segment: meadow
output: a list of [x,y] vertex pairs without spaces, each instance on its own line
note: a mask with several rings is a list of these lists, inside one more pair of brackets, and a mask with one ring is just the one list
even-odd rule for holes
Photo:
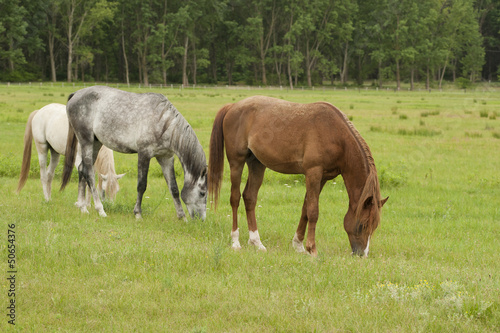
[[[209,207],[206,221],[179,221],[158,163],[152,160],[143,207],[143,220],[136,220],[132,212],[136,197],[137,156],[115,153],[117,173],[128,173],[120,182],[121,189],[115,201],[105,203],[107,218],[101,218],[92,207],[89,214],[83,214],[73,205],[77,196],[77,175],[75,170],[71,182],[63,192],[58,191],[63,163],[57,167],[51,202],[46,203],[43,198],[35,147],[32,158],[30,178],[19,195],[15,194],[21,164],[25,124],[30,112],[52,102],[64,103],[74,88],[66,86],[1,86],[0,90],[0,194],[1,231],[0,235],[1,307],[0,331],[127,332],[491,332],[500,331],[500,93],[493,88],[464,91],[403,92],[363,90],[307,90],[233,89],[125,88],[137,92],[151,91],[165,94],[191,124],[207,154],[212,122],[218,109],[225,104],[256,94],[273,96],[296,102],[328,101],[345,111],[370,147],[378,170],[382,196],[390,196],[382,211],[381,224],[372,238],[368,259],[353,257],[343,225],[348,199],[341,176],[326,184],[320,199],[320,214],[316,234],[318,258],[294,252],[291,243],[300,215],[305,189],[303,176],[277,174],[268,170],[258,199],[257,218],[260,236],[268,252],[260,252],[247,245],[248,231],[242,202],[239,209],[241,251],[233,251],[230,244],[231,216],[229,201],[229,174],[227,164],[218,211]],[[15,292],[16,316],[15,326],[8,323],[9,300],[8,229],[15,230],[16,268]],[[183,183],[182,168],[175,162],[179,186]]]

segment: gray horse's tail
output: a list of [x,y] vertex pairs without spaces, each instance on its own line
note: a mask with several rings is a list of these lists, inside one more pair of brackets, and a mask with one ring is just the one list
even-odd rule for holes
[[77,143],[78,142],[73,127],[69,123],[67,141],[65,155],[64,166],[63,171],[62,182],[60,190],[63,191],[66,186],[71,178],[74,163],[75,163]]
[[68,97],[67,101],[68,101],[73,97],[75,93],[71,93]]
[[24,147],[22,165],[19,180],[18,186],[16,192],[19,193],[24,186],[27,180],[29,174],[32,148],[32,142],[33,138],[32,129],[32,120],[35,115],[39,110],[34,110],[29,116],[25,130],[24,141]]

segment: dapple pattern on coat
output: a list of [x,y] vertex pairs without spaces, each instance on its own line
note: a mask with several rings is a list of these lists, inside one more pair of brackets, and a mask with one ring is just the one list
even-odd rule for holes
[[[74,142],[77,138],[82,150],[82,162],[79,167],[79,200],[85,196],[85,181],[89,186],[91,191],[95,192],[95,185],[92,176],[92,166],[97,151],[103,145],[117,152],[138,154],[138,169],[137,198],[133,213],[138,218],[142,217],[142,198],[147,186],[147,177],[150,161],[154,157],[159,163],[172,196],[178,217],[186,217],[180,199],[183,200],[191,217],[205,219],[206,215],[207,183],[207,167],[205,154],[191,126],[166,97],[160,94],[150,93],[139,94],[127,92],[104,86],[96,86],[82,89],[70,95],[67,105],[67,114],[70,123],[63,179],[62,190],[70,179],[74,155]],[[184,170],[184,185],[180,198],[174,170],[174,155],[178,156]],[[101,216],[106,216],[100,199],[94,195],[94,206]]]

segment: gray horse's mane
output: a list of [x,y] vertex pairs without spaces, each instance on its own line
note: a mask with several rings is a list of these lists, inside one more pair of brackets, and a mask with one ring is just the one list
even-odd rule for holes
[[177,110],[170,101],[167,100],[167,108],[171,108],[178,120],[176,124],[176,128],[171,139],[174,146],[176,146],[178,153],[183,153],[179,158],[185,170],[194,176],[193,181],[197,179],[207,167],[205,154],[197,137],[193,129],[187,121]]

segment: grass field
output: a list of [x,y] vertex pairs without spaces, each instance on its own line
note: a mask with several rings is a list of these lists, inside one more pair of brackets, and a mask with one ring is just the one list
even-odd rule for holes
[[[230,246],[231,223],[227,166],[219,210],[208,210],[206,221],[179,221],[158,164],[153,161],[143,204],[143,220],[135,220],[133,211],[136,195],[136,155],[115,154],[117,173],[128,172],[120,182],[121,189],[114,203],[104,203],[108,218],[100,218],[94,209],[84,216],[73,204],[77,195],[76,171],[64,193],[58,191],[63,163],[57,169],[51,203],[44,202],[39,176],[36,152],[32,158],[31,176],[22,192],[15,194],[21,163],[25,123],[30,112],[52,102],[64,103],[73,87],[34,87],[0,86],[0,163],[1,263],[0,330],[85,332],[97,331],[186,332],[498,332],[500,328],[500,95],[498,91],[462,92],[321,91],[195,89],[127,89],[134,91],[153,91],[165,94],[192,125],[207,154],[212,122],[217,110],[225,104],[257,93],[299,102],[329,101],[349,116],[370,147],[378,169],[382,195],[391,197],[383,209],[381,223],[372,240],[368,260],[350,256],[349,242],[342,224],[348,201],[341,176],[327,184],[320,198],[320,215],[316,235],[319,257],[296,254],[291,245],[300,214],[305,188],[302,176],[281,175],[268,170],[259,196],[257,219],[262,240],[268,251],[263,254],[246,245],[248,234],[243,206],[240,206],[240,234],[243,250],[234,253]],[[8,323],[11,282],[8,264],[8,229],[15,230],[16,269],[15,290],[15,327]],[[178,183],[182,184],[182,169],[177,161]]]

